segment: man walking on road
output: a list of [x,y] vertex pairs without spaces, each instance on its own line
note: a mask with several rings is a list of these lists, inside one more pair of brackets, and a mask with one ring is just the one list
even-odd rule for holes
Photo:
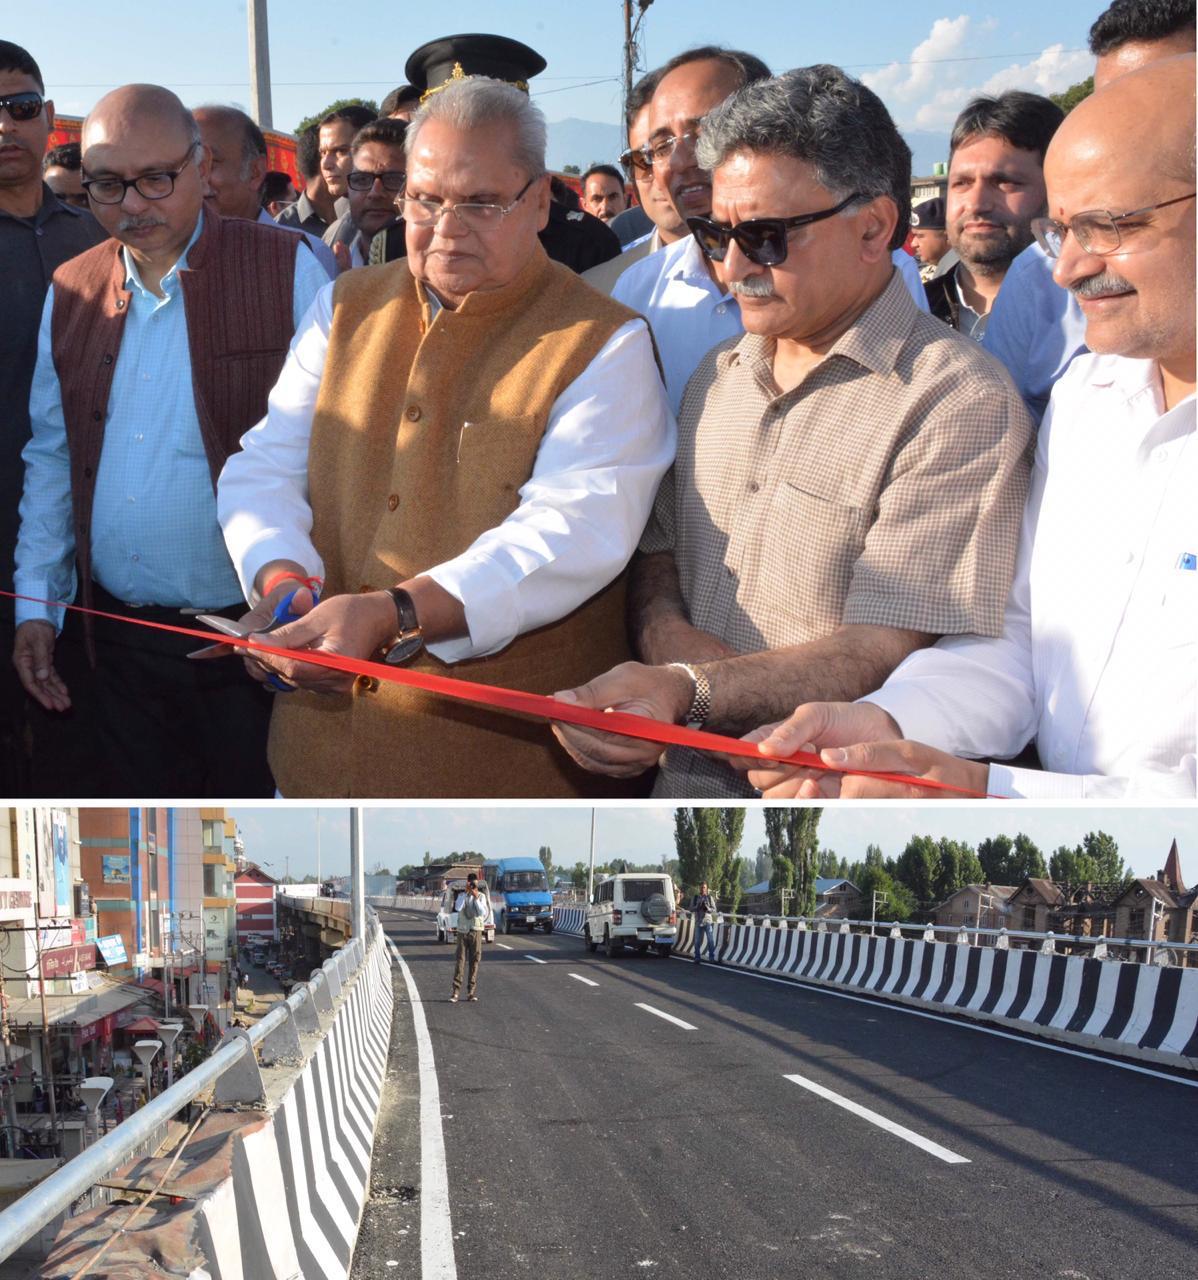
[[467,1001],[476,1002],[478,998],[476,993],[478,970],[481,962],[483,929],[487,909],[485,901],[479,896],[476,879],[472,876],[468,881],[458,912],[456,957],[452,991],[450,1002],[456,1004],[465,978]]
[[694,951],[694,963],[699,964],[701,960],[702,942],[706,939],[709,962],[718,963],[714,937],[714,925],[717,914],[717,904],[715,896],[709,892],[707,882],[703,882],[700,887],[700,892],[693,897],[691,907],[695,920]]

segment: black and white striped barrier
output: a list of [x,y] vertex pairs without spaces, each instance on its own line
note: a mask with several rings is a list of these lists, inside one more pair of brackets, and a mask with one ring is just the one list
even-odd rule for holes
[[553,910],[554,931],[571,935],[582,936],[585,919],[585,909],[581,907],[567,907],[555,906]]
[[[1198,970],[1168,967],[918,939],[801,930],[766,924],[718,924],[717,951],[725,963],[869,993],[927,1008],[956,1012],[1051,1038],[1172,1065],[1198,1069]],[[689,916],[681,921],[675,952],[692,953],[694,924]]]

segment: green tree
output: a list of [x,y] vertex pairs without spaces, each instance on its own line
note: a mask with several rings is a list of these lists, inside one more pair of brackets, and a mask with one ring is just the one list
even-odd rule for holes
[[1043,854],[1031,838],[1020,832],[1015,837],[1012,847],[1012,858],[1009,879],[1002,883],[1019,884],[1028,877],[1044,878],[1048,874]]
[[570,874],[573,891],[578,896],[585,896],[587,881],[588,869],[587,864],[580,861],[575,864]]
[[563,165],[561,172],[565,175],[580,176],[581,174],[581,170],[579,166],[572,164]]
[[770,880],[772,872],[772,861],[768,844],[761,844],[757,850],[754,867],[755,877],[754,883],[759,883]]
[[1005,834],[985,839],[978,844],[977,853],[985,882],[1001,884],[1013,883],[1008,878],[1011,866],[1013,843]]
[[855,881],[863,896],[863,912],[868,917],[872,916],[875,891],[879,896],[876,919],[904,921],[910,919],[916,908],[914,896],[908,887],[896,879],[882,866],[874,864],[869,866],[863,866],[859,879]]
[[686,892],[695,893],[701,883],[706,882],[728,910],[733,910],[732,899],[739,900],[739,880],[738,853],[743,831],[745,812],[743,808],[676,808],[675,813],[675,844],[679,862],[679,877]]
[[1070,111],[1094,91],[1094,77],[1092,75],[1081,82],[1075,83],[1061,93],[1048,95],[1053,102],[1067,115]]
[[1080,845],[1071,848],[1062,845],[1052,854],[1049,865],[1051,878],[1059,883],[1082,884],[1088,883],[1115,884],[1125,881],[1129,874],[1115,840],[1105,832],[1088,832]]
[[550,846],[541,846],[538,851],[538,856],[544,867],[547,880],[551,881],[553,870],[552,852]]
[[325,116],[346,106],[362,106],[378,115],[378,104],[374,100],[354,97],[335,100],[320,111],[306,117],[297,124],[293,132],[297,136],[310,127],[318,124]]
[[930,905],[933,900],[940,871],[939,852],[935,840],[929,836],[913,836],[895,862],[893,876],[910,890],[915,900],[922,906]]
[[881,849],[878,845],[872,843],[867,846],[866,854],[863,865],[868,868],[873,867],[882,868],[885,863],[884,855]]
[[816,901],[815,884],[818,848],[817,832],[822,813],[821,807],[782,807],[770,806],[764,809],[766,831],[773,868],[771,884],[776,891],[792,891],[794,896],[785,903],[789,914],[808,916],[814,915]]
[[971,845],[941,837],[937,845],[939,861],[939,867],[934,889],[934,898],[937,903],[942,902],[953,893],[968,884],[981,882],[983,874],[980,862]]
[[834,878],[844,874],[841,868],[841,860],[833,849],[821,849],[818,856],[817,873],[819,877]]

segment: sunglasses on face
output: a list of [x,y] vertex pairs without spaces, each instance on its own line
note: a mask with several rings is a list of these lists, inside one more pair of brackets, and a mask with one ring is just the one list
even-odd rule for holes
[[829,218],[842,211],[854,202],[867,198],[856,192],[831,208],[788,218],[763,218],[746,220],[732,227],[705,217],[687,218],[687,224],[706,257],[715,262],[723,262],[730,244],[734,240],[743,255],[752,263],[763,266],[775,266],[785,262],[788,252],[788,237],[791,230]]
[[380,182],[387,193],[396,194],[404,189],[406,173],[402,171],[362,171],[354,169],[347,176],[348,187],[356,191],[368,191],[372,189],[376,181]]
[[44,101],[38,92],[29,91],[0,97],[0,111],[7,110],[10,117],[14,122],[26,122],[36,119],[42,112]]

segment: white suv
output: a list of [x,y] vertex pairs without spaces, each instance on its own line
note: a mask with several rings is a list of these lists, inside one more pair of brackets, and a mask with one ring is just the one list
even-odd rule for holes
[[[443,891],[436,919],[436,935],[438,943],[448,943],[456,937],[457,922],[458,914],[455,907],[458,895],[466,888],[466,880],[456,880],[447,885]],[[495,938],[495,922],[488,895],[482,894],[488,910],[484,920],[484,942],[493,943]]]
[[671,878],[663,873],[625,873],[608,878],[595,886],[591,903],[587,907],[583,939],[591,953],[603,944],[609,958],[618,955],[626,944],[634,946],[642,953],[654,948],[660,956],[670,956],[677,934],[675,889]]

